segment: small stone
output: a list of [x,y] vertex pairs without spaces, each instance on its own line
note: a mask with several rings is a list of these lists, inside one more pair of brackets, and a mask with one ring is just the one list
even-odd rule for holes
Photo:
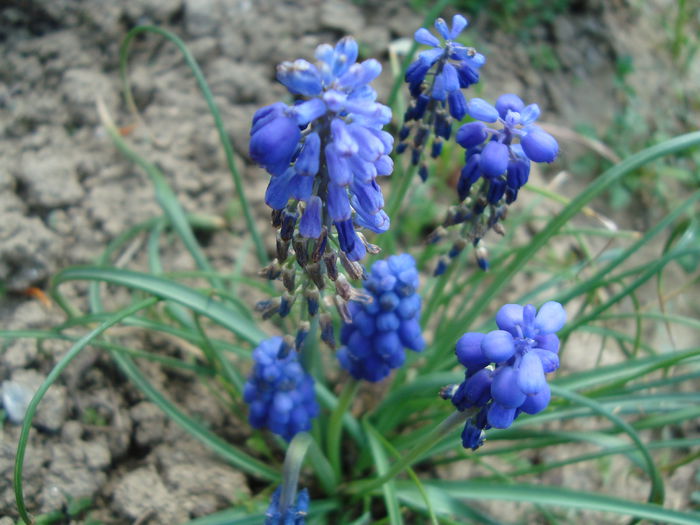
[[78,181],[75,163],[72,156],[66,155],[65,150],[42,150],[41,154],[31,153],[25,153],[22,157],[20,169],[17,174],[17,178],[24,183],[27,190],[27,199],[30,204],[46,208],[53,208],[75,204],[83,197],[84,192]]
[[184,7],[185,27],[187,32],[193,37],[214,36],[220,20],[221,15],[218,10],[220,6],[218,0],[185,0]]
[[320,12],[320,19],[322,26],[332,29],[340,30],[349,35],[354,34],[363,28],[365,24],[364,18],[360,10],[354,5],[348,2],[343,2],[339,0],[331,0],[323,3]]
[[134,439],[138,446],[149,447],[161,441],[162,439],[164,427],[166,426],[166,419],[164,413],[153,403],[145,401],[139,403],[130,409],[130,414],[134,424]]
[[140,468],[127,474],[116,486],[113,496],[113,507],[120,514],[132,520],[142,519],[146,516],[151,516],[149,523],[168,525],[189,521],[189,516],[181,507],[179,500],[167,489],[162,480],[152,468]]
[[[67,401],[66,388],[62,385],[53,384],[48,390],[40,402],[33,420],[33,426],[44,431],[52,433],[58,432],[61,428],[66,418],[67,412]],[[14,372],[11,379],[12,382],[31,392],[32,397],[45,380],[45,376],[34,370],[21,369]]]

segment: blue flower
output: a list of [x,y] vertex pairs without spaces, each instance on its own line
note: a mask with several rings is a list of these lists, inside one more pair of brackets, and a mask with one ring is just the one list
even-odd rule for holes
[[414,259],[407,254],[393,256],[376,262],[372,265],[369,277],[364,283],[364,288],[371,296],[371,302],[349,302],[349,309],[353,322],[343,324],[341,332],[341,341],[344,346],[337,353],[341,366],[357,379],[363,379],[373,382],[380,381],[390,374],[391,370],[402,365],[405,359],[404,347],[420,352],[425,346],[419,323],[421,304],[421,299],[417,292],[419,281]]
[[[540,110],[537,104],[525,105],[518,95],[504,94],[497,99],[495,106],[479,98],[471,99],[467,105],[467,113],[476,120],[460,127],[456,135],[456,141],[467,150],[465,156],[465,163],[458,186],[460,200],[464,200],[468,195],[473,184],[481,177],[487,182],[486,199],[489,204],[498,204],[504,195],[507,204],[514,201],[520,188],[527,182],[530,169],[530,162],[552,162],[558,154],[558,144],[556,139],[535,124],[540,114]],[[486,125],[499,123],[501,127],[497,128]]]
[[[425,145],[432,130],[435,136],[431,149],[432,158],[439,156],[442,150],[442,141],[450,139],[452,119],[459,121],[467,114],[468,108],[467,102],[461,90],[479,81],[479,70],[485,62],[484,56],[478,53],[472,48],[466,47],[455,40],[468,24],[467,20],[460,14],[453,16],[451,29],[442,18],[436,19],[435,26],[443,41],[424,28],[417,29],[414,39],[419,43],[433,48],[419,53],[418,58],[407,68],[405,76],[413,100],[404,116],[404,125],[399,134],[402,144],[396,150],[400,153],[408,148],[408,137],[413,133],[412,150],[412,164],[418,165]],[[427,174],[427,169],[420,169],[423,179]]]
[[306,517],[308,510],[310,499],[307,489],[302,489],[297,495],[295,504],[289,506],[281,513],[279,506],[280,506],[281,486],[278,486],[273,493],[270,504],[265,515],[265,525],[304,525],[306,522]]
[[250,147],[250,157],[272,175],[265,197],[266,203],[274,210],[299,209],[301,216],[298,232],[307,251],[313,251],[325,231],[330,232],[333,224],[342,238],[341,248],[352,261],[362,258],[366,251],[354,234],[356,228],[366,228],[381,234],[389,228],[389,219],[382,209],[381,190],[375,181],[376,177],[389,175],[394,167],[389,155],[393,148],[393,137],[381,128],[391,120],[391,109],[375,101],[378,96],[370,84],[381,72],[381,64],[373,58],[357,63],[358,47],[354,39],[347,37],[339,41],[334,48],[326,44],[317,47],[315,65],[303,59],[279,64],[276,77],[299,100],[291,106],[278,102],[257,111],[252,121]]
[[465,448],[477,448],[483,439],[480,431],[491,427],[508,428],[520,413],[536,414],[548,406],[551,394],[545,375],[559,368],[559,340],[555,333],[563,328],[566,321],[566,313],[560,303],[549,301],[538,310],[532,305],[505,304],[496,314],[497,329],[486,334],[469,332],[463,335],[457,343],[455,351],[458,361],[466,367],[465,378],[460,385],[446,388],[444,397],[448,397],[459,411],[479,408],[474,417],[468,420],[462,437]]
[[311,421],[318,413],[318,406],[315,399],[313,378],[305,372],[298,360],[296,351],[287,347],[282,337],[272,337],[263,341],[253,352],[254,367],[244,389],[243,399],[249,406],[249,422],[255,429],[267,428],[289,442],[296,433],[311,429]]

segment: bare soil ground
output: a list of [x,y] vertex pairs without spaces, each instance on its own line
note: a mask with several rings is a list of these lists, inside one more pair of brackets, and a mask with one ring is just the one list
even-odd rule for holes
[[[158,24],[183,37],[205,73],[230,132],[262,232],[268,216],[261,198],[268,178],[246,158],[249,121],[256,108],[283,98],[284,90],[274,79],[274,65],[284,60],[312,57],[315,46],[352,33],[361,44],[363,54],[386,60],[390,41],[411,37],[422,18],[398,0],[355,3],[348,0],[295,2],[228,0],[143,0],[124,2],[93,0],[11,0],[0,6],[0,227],[0,278],[7,290],[0,305],[0,326],[9,330],[48,328],[64,320],[57,308],[43,304],[32,290],[45,290],[51,275],[65,266],[92,263],[111,239],[132,225],[161,214],[146,176],[114,150],[99,123],[94,103],[99,96],[139,150],[165,172],[187,211],[224,216],[235,195],[213,124],[194,81],[177,50],[154,35],[138,38],[132,47],[130,77],[144,124],[128,129],[135,122],[122,101],[118,76],[118,47],[127,30],[137,24]],[[25,466],[25,493],[32,512],[43,513],[62,508],[71,499],[86,497],[94,500],[92,516],[106,523],[180,523],[248,499],[257,488],[247,477],[221,462],[170,421],[123,378],[105,355],[95,348],[81,357],[49,392],[36,419]],[[664,15],[664,1],[645,7],[591,0],[576,2],[575,9],[532,31],[529,46],[514,45],[513,36],[480,20],[472,20],[471,36],[489,60],[482,73],[491,99],[503,92],[520,93],[525,101],[538,101],[549,121],[564,126],[586,123],[602,131],[609,125],[618,103],[615,70],[619,57],[633,55],[637,70],[629,79],[649,109],[646,118],[663,109],[668,57],[659,44],[658,17]],[[234,443],[246,438],[245,424],[233,419],[201,383],[145,363],[150,378],[191,414]],[[0,378],[36,389],[70,344],[23,339],[4,343],[0,358]],[[0,430],[0,515],[16,517],[11,479],[18,429],[6,420]],[[207,251],[217,268],[232,267],[245,236],[243,220],[207,237]],[[120,341],[176,354],[187,349],[135,332],[120,334]],[[556,70],[543,71],[531,46],[548,45],[558,62]],[[174,252],[167,262],[169,270],[192,268],[190,259]],[[675,489],[679,507],[684,504],[691,470]],[[391,82],[388,66],[379,82],[380,99],[387,96]],[[594,490],[611,481],[588,475],[582,478]],[[565,159],[576,155],[580,147],[564,143]],[[632,214],[626,218],[633,223],[650,219]],[[85,292],[78,286],[68,293],[80,298]],[[579,486],[576,480],[559,480],[559,484]],[[631,496],[641,488],[630,483]]]

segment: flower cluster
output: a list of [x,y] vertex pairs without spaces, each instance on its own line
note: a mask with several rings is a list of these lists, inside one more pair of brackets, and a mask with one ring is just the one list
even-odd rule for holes
[[339,41],[335,47],[325,44],[316,49],[316,65],[302,59],[291,62],[284,62],[277,67],[277,78],[299,101],[291,106],[279,102],[262,108],[253,116],[250,145],[250,156],[272,175],[264,201],[277,212],[272,221],[280,225],[282,241],[288,245],[291,240],[299,239],[299,251],[307,250],[304,255],[297,254],[297,260],[320,259],[329,248],[326,239],[334,225],[340,248],[353,262],[362,259],[366,252],[366,242],[356,231],[359,226],[381,234],[389,228],[389,218],[382,209],[384,204],[381,190],[375,180],[378,175],[389,175],[393,170],[393,163],[389,155],[393,147],[393,137],[381,128],[391,120],[391,109],[376,102],[376,93],[369,83],[381,73],[381,64],[372,58],[357,64],[358,46],[354,39],[347,37]]
[[[508,205],[515,201],[519,191],[528,180],[532,162],[552,162],[558,154],[558,142],[535,123],[541,113],[537,104],[526,105],[516,94],[506,94],[499,97],[494,106],[479,98],[470,99],[467,108],[468,115],[477,120],[462,125],[456,133],[455,141],[466,149],[465,160],[457,185],[460,205],[451,207],[441,227],[432,234],[432,241],[438,240],[446,233],[445,228],[457,225],[462,225],[458,238],[447,257],[441,259],[435,273],[439,274],[446,269],[448,263],[470,243],[476,248],[477,261],[482,269],[488,269],[487,253],[480,241],[490,229],[500,234],[505,233],[501,221],[506,217]],[[479,180],[479,185],[473,190]]]
[[[488,182],[488,187],[485,192],[486,201],[491,205],[497,205],[503,197],[508,205],[515,200],[519,190],[528,180],[531,162],[552,162],[558,154],[558,142],[535,124],[541,112],[537,104],[526,105],[516,94],[504,94],[498,98],[494,107],[483,99],[475,98],[468,103],[468,114],[477,121],[462,125],[456,135],[456,142],[466,149],[465,162],[458,184],[459,200],[463,201],[469,194],[474,183],[481,178]],[[501,127],[497,129],[486,125],[500,123]]]
[[443,141],[450,139],[452,128],[452,119],[459,121],[467,114],[467,103],[461,89],[479,82],[479,70],[485,62],[485,57],[474,50],[454,41],[469,22],[461,15],[457,14],[453,17],[451,29],[442,18],[436,20],[435,27],[445,42],[442,42],[425,28],[421,28],[415,32],[415,40],[419,43],[433,48],[422,52],[407,70],[405,76],[413,100],[404,116],[404,124],[399,134],[401,142],[396,151],[400,153],[408,148],[411,135],[412,165],[420,165],[419,174],[424,181],[427,176],[427,166],[421,162],[422,153],[431,133],[435,135],[431,148],[431,155],[434,159],[439,156],[442,150]]
[[337,353],[340,364],[355,378],[375,382],[380,381],[390,374],[391,370],[402,365],[405,359],[404,347],[420,352],[425,346],[419,323],[421,305],[421,299],[416,291],[420,282],[413,257],[407,254],[393,256],[376,262],[372,265],[369,277],[364,283],[364,288],[372,297],[373,301],[362,303],[354,301],[349,304],[352,322],[343,324],[341,332],[341,341],[344,345]]
[[311,426],[311,420],[319,413],[314,391],[314,381],[311,375],[305,372],[298,360],[296,351],[280,336],[265,339],[253,352],[254,366],[251,375],[245,385],[243,396],[244,400],[250,407],[249,422],[256,429],[266,428],[289,441],[299,432],[309,430]]
[[295,504],[288,506],[283,512],[280,508],[281,487],[279,485],[273,493],[270,504],[266,512],[264,525],[304,525],[306,522],[306,517],[310,501],[308,490],[306,489],[301,490],[297,495]]
[[466,367],[465,379],[461,384],[448,387],[443,391],[443,397],[449,398],[459,411],[472,409],[476,414],[468,420],[462,435],[463,447],[475,449],[483,443],[483,429],[509,427],[520,413],[536,414],[546,408],[550,400],[551,392],[544,375],[559,368],[559,340],[555,333],[565,325],[566,313],[561,304],[551,301],[546,303],[538,310],[532,305],[505,304],[497,313],[496,320],[499,329],[486,334],[469,332],[463,335],[456,345],[456,354],[460,363]]

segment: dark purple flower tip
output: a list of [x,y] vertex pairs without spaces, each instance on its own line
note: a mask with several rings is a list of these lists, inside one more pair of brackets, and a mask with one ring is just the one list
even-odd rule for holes
[[338,240],[342,251],[349,253],[354,249],[357,239],[354,227],[351,220],[349,219],[335,222],[336,229],[338,233]]
[[431,93],[431,97],[436,100],[441,101],[445,101],[447,97],[447,91],[444,72],[436,75],[435,77]]
[[520,406],[520,410],[528,414],[537,414],[547,407],[551,399],[551,391],[549,385],[545,385],[545,387],[541,389],[538,393],[527,397],[524,403]]
[[480,170],[488,177],[497,177],[504,173],[508,167],[509,155],[508,147],[502,143],[492,140],[484,147],[481,153]]
[[512,408],[517,408],[525,401],[526,395],[521,389],[516,382],[519,378],[519,372],[511,366],[506,366],[498,369],[494,375],[491,387],[491,393],[495,402],[505,407]]
[[479,152],[468,156],[465,166],[462,168],[459,180],[458,179],[457,189],[460,201],[463,201],[468,195],[473,184],[478,180],[481,175],[480,166],[481,156]]
[[485,406],[489,401],[491,397],[491,390],[494,376],[493,371],[483,368],[473,375],[465,379],[465,385],[464,392],[466,401],[469,403],[469,406]]
[[526,184],[528,180],[530,171],[530,160],[510,160],[507,169],[507,178],[506,178],[508,187],[512,188],[517,190]]
[[348,259],[353,262],[358,261],[363,259],[367,253],[365,244],[360,240],[355,232],[355,240],[353,248],[350,252],[347,252]]
[[297,200],[304,201],[308,200],[311,196],[313,187],[313,177],[296,174],[295,175],[292,180],[292,197]]
[[334,222],[349,220],[351,216],[351,212],[350,201],[345,187],[331,182],[328,184],[327,195],[327,204],[330,217]]
[[487,418],[488,424],[495,428],[504,429],[511,426],[515,418],[516,408],[511,408],[505,407],[497,403],[492,403],[488,411]]
[[494,330],[485,335],[481,343],[481,348],[484,355],[490,362],[499,363],[506,361],[512,357],[515,351],[515,347],[512,334],[503,330]]
[[530,351],[523,356],[517,371],[517,386],[525,395],[533,395],[540,391],[546,384],[546,380],[543,367],[543,363],[537,353]]
[[566,321],[566,312],[560,303],[554,301],[550,301],[541,306],[535,318],[535,327],[540,334],[551,334],[562,329]]
[[467,149],[480,145],[487,139],[488,135],[486,126],[481,122],[472,122],[462,125],[457,131],[455,139],[458,144]]
[[485,439],[483,430],[472,423],[471,419],[466,422],[466,423],[461,436],[462,444],[465,449],[469,448],[474,451],[481,447],[483,444]]
[[468,114],[476,120],[492,123],[497,121],[499,117],[499,114],[497,109],[486,101],[480,98],[472,98],[468,104]]
[[415,84],[420,85],[424,81],[425,77],[432,65],[429,61],[419,57],[419,58],[410,64],[406,71],[405,77],[405,81],[410,84]]
[[303,237],[316,239],[321,235],[322,227],[322,200],[317,196],[312,196],[309,200],[302,216],[299,226],[299,232]]
[[482,64],[475,64],[473,59],[469,61],[462,61],[457,67],[457,71],[461,88],[467,88],[472,85],[478,83],[480,79],[480,74],[478,69]]
[[318,133],[313,132],[306,137],[304,144],[295,163],[295,169],[298,174],[304,176],[313,177],[318,173],[319,167],[320,148],[321,142]]
[[379,305],[382,310],[387,311],[393,311],[399,306],[400,300],[397,294],[392,291],[388,291],[381,294],[379,298]]
[[559,365],[559,358],[557,354],[548,350],[540,348],[535,348],[530,352],[534,352],[539,358],[542,364],[542,367],[545,374],[553,372],[558,369]]
[[524,103],[520,97],[514,94],[504,94],[498,98],[495,105],[501,119],[505,119],[509,110],[515,112],[520,113],[525,106]]
[[301,137],[301,133],[294,119],[286,116],[280,116],[268,122],[254,133],[251,138],[249,148],[250,155],[253,160],[266,168],[272,168],[276,171],[281,167],[287,168]]
[[275,210],[281,210],[285,208],[290,197],[294,189],[294,181],[295,173],[293,168],[288,168],[283,174],[271,177],[265,195],[265,201],[268,206]]
[[474,333],[470,332],[463,335],[458,341],[455,348],[455,352],[458,360],[470,373],[483,368],[491,362],[484,354],[481,348],[481,344],[485,336],[481,333]]
[[516,304],[507,304],[502,306],[497,313],[495,318],[497,326],[502,330],[506,330],[514,336],[518,336],[518,326],[523,324],[523,306]]
[[551,162],[556,158],[559,148],[557,141],[553,136],[537,127],[532,126],[521,139],[521,144],[524,152],[528,158],[535,162]]
[[497,204],[503,196],[505,192],[506,188],[506,183],[503,179],[499,178],[495,178],[490,181],[488,190],[487,195],[487,201],[491,204]]

